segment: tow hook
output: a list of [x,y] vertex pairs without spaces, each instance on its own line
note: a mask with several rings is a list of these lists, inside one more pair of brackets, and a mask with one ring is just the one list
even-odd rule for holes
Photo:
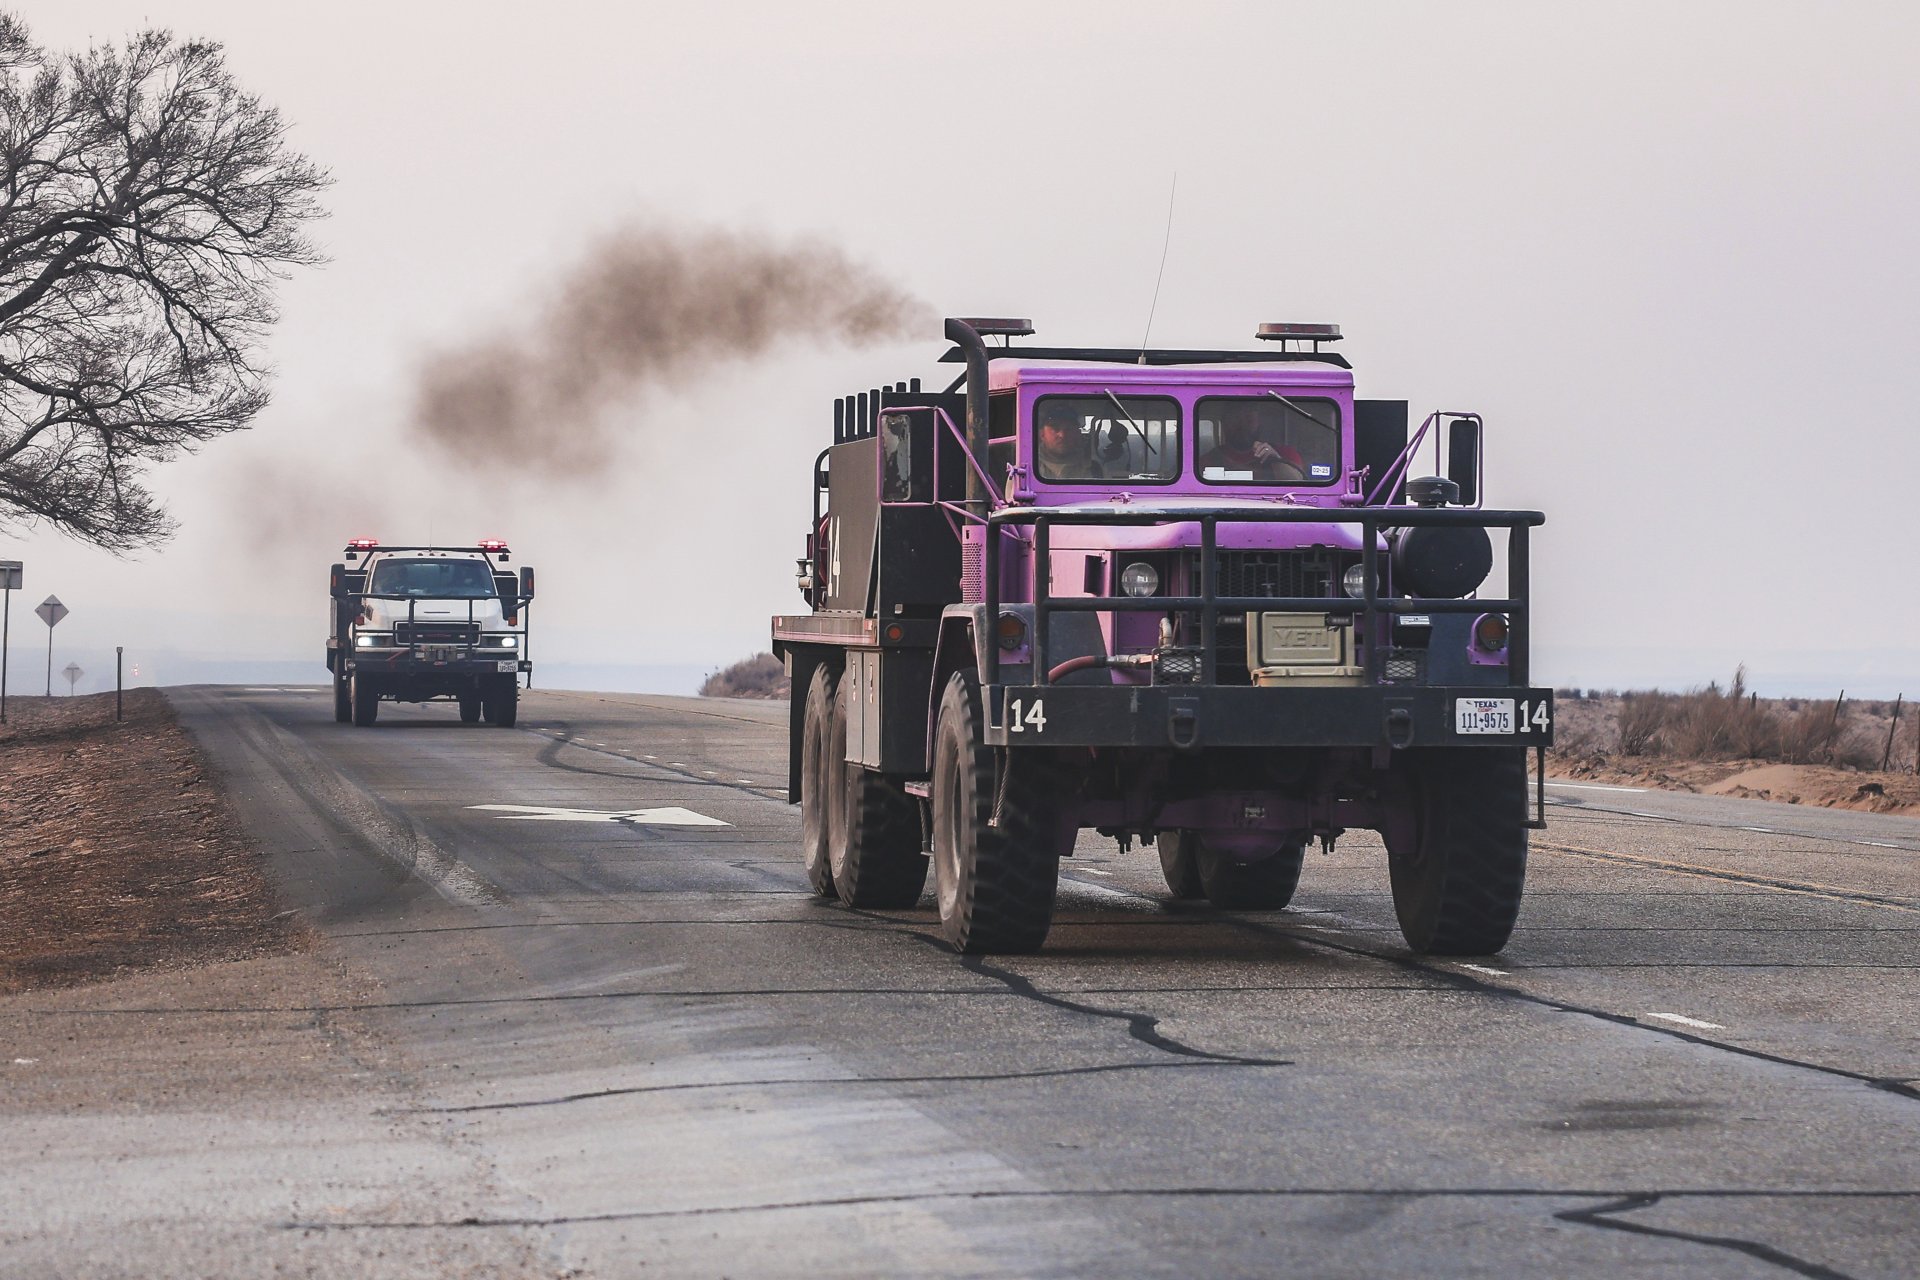
[[1200,741],[1200,728],[1197,699],[1170,699],[1169,704],[1169,741],[1175,749],[1184,751],[1196,749]]
[[1414,736],[1414,718],[1410,708],[1403,706],[1396,706],[1388,709],[1385,721],[1385,732],[1389,745],[1396,750],[1405,749],[1412,744]]

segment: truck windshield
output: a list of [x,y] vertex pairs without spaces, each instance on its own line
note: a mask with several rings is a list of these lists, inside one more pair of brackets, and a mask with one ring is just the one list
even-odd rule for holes
[[1335,402],[1324,398],[1263,394],[1258,396],[1206,397],[1196,403],[1196,445],[1200,480],[1214,484],[1332,485],[1338,479],[1340,468],[1339,408]]
[[1169,484],[1179,477],[1181,468],[1180,408],[1172,398],[1100,394],[1047,396],[1035,408],[1034,451],[1037,478],[1050,483],[1107,482]]
[[476,560],[424,559],[382,559],[374,565],[367,594],[437,598],[481,598],[495,596],[495,586],[488,566]]

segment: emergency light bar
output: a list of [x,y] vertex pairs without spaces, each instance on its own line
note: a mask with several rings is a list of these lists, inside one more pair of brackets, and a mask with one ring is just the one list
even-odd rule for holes
[[1338,324],[1280,323],[1261,323],[1256,332],[1257,340],[1272,341],[1307,340],[1318,342],[1339,341],[1342,336]]
[[508,551],[508,545],[504,540],[494,539],[481,539],[477,543],[478,548],[485,551]]
[[1002,318],[966,317],[962,320],[982,336],[1025,337],[1035,333],[1032,320],[1024,318]]
[[355,538],[348,541],[347,548],[364,550],[379,547],[379,540],[372,538]]

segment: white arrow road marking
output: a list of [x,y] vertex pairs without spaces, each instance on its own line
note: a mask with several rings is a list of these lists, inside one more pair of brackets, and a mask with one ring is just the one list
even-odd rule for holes
[[1678,1014],[1662,1012],[1651,1012],[1642,1016],[1698,1029],[1717,1030],[1725,1029],[1723,1025]]
[[502,812],[503,817],[513,820],[572,822],[609,822],[633,825],[707,826],[729,826],[726,822],[680,807],[670,807],[616,811],[583,810],[557,807],[508,804],[483,804],[468,807],[472,809]]

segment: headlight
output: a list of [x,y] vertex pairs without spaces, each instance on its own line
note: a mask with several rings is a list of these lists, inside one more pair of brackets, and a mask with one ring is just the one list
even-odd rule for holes
[[389,643],[389,637],[382,634],[374,634],[362,633],[356,636],[356,647],[363,648],[379,647]]
[[1160,584],[1159,574],[1152,565],[1142,562],[1136,562],[1126,566],[1121,573],[1120,582],[1123,593],[1127,596],[1135,598],[1147,597],[1156,593]]
[[1342,583],[1344,591],[1349,597],[1358,599],[1365,596],[1365,570],[1363,564],[1355,564],[1348,569],[1343,576]]
[[493,647],[517,648],[517,636],[511,635],[491,635],[484,638],[485,642]]

